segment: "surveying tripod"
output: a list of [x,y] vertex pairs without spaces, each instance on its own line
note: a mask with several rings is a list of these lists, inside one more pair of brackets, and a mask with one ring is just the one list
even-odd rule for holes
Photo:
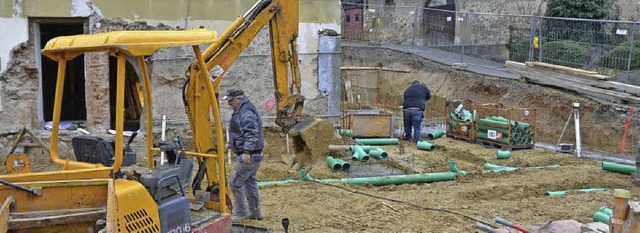
[[581,143],[580,122],[580,104],[578,103],[573,103],[572,106],[572,110],[565,124],[559,139],[556,145],[560,145],[560,142],[567,127],[572,118],[574,119],[575,127],[576,139],[576,154],[579,159],[581,156]]

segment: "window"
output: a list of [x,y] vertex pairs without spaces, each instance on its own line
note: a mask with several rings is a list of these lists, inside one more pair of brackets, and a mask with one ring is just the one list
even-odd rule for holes
[[346,18],[346,22],[349,23],[350,21],[350,15],[347,15]]
[[359,22],[360,21],[360,17],[359,14],[355,14],[355,22]]

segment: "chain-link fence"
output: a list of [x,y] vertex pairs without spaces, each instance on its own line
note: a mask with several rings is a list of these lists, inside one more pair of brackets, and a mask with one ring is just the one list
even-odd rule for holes
[[[344,42],[361,42],[369,45],[394,48],[399,47],[418,52],[423,50],[441,60],[473,66],[478,66],[499,70],[504,70],[505,61],[528,62],[541,62],[593,71],[603,75],[612,76],[611,80],[640,86],[640,22],[603,20],[570,19],[527,15],[478,13],[476,12],[458,12],[452,7],[426,8],[419,6],[380,5],[368,4],[344,3],[342,36]],[[600,120],[597,114],[584,115],[581,121],[590,123],[582,126],[582,148],[603,155],[632,154],[636,152],[636,143],[640,134],[640,113],[629,117],[629,112],[620,111],[618,116],[610,115]],[[559,142],[575,142],[574,121],[570,119],[563,134],[561,128],[565,122],[558,123],[553,120],[542,120],[537,130],[536,141],[554,145]],[[380,99],[380,89],[366,90],[377,95],[363,93],[359,96],[369,99]],[[439,114],[425,115],[425,121],[444,122]],[[395,102],[401,101],[401,96],[394,96]],[[401,117],[401,112],[395,110],[395,114]],[[347,76],[356,74],[342,72]],[[594,112],[602,110],[590,109]],[[357,106],[369,106],[365,104]]]
[[639,22],[560,18],[525,15],[496,14],[469,12],[460,12],[445,8],[427,8],[416,6],[382,5],[343,3],[343,37],[345,41],[358,41],[381,45],[403,46],[413,48],[436,49],[443,58],[453,62],[502,70],[505,61],[528,62],[536,61],[593,71],[603,75],[611,76],[613,80],[626,83],[640,85],[640,43],[637,37],[640,33]]

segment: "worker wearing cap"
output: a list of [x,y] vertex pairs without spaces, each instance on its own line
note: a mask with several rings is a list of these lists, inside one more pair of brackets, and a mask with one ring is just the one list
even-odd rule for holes
[[[424,114],[426,103],[431,97],[430,90],[422,83],[417,80],[415,80],[405,91],[403,95],[403,102],[402,106],[403,112],[404,132],[404,141],[410,141],[413,139],[415,143],[420,142],[421,132],[421,126]],[[413,131],[413,138],[412,137],[412,129]]]
[[262,219],[262,214],[260,208],[260,200],[258,190],[256,175],[258,169],[263,158],[262,150],[264,147],[264,140],[261,116],[257,109],[249,100],[241,89],[232,89],[226,90],[226,96],[223,97],[233,109],[233,113],[229,125],[229,141],[228,148],[232,150],[236,155],[236,162],[232,174],[229,178],[229,186],[234,196],[234,214],[232,217],[232,222],[238,222],[247,218]]

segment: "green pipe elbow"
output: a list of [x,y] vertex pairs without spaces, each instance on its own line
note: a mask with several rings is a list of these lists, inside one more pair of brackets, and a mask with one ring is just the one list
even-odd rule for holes
[[360,147],[363,151],[367,153],[371,150],[371,146],[367,146],[358,145],[354,146],[351,146],[349,150],[350,150],[349,152],[353,155],[355,152],[355,147]]
[[433,151],[437,148],[436,147],[427,141],[421,141],[417,143],[417,148],[422,150]]
[[378,147],[377,148],[370,150],[368,153],[370,156],[378,159],[385,160],[388,158],[388,153],[383,150],[382,148]]
[[444,131],[435,131],[433,132],[432,132],[428,134],[427,135],[427,139],[432,140],[439,138],[444,135]]
[[615,172],[623,174],[627,174],[629,175],[635,172],[636,170],[636,166],[626,165],[603,161],[602,164],[602,168],[603,170]]
[[496,158],[499,159],[509,159],[511,156],[511,152],[507,150],[498,150],[497,153]]
[[463,170],[460,170],[456,165],[454,160],[449,160],[448,163],[450,172],[452,172],[460,174],[464,176],[468,173],[467,172]]
[[364,151],[361,147],[357,146],[354,146],[354,153],[352,154],[352,158],[356,160],[363,161],[368,161],[369,159],[369,155],[366,153]]
[[327,164],[332,170],[334,172],[338,172],[343,170],[342,166],[335,158],[331,156],[327,156],[325,160]]
[[364,139],[356,138],[355,140],[357,144],[368,145],[397,145],[399,141],[398,142],[398,138],[370,138]]

